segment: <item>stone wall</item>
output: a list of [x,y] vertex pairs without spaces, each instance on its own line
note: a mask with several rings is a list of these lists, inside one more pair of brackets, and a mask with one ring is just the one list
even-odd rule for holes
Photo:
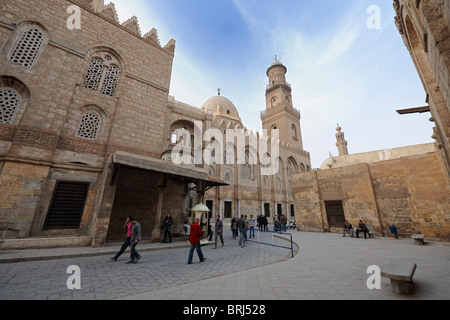
[[426,101],[429,105],[432,117],[430,120],[436,125],[433,135],[438,146],[439,154],[443,163],[448,180],[450,176],[450,59],[450,15],[449,2],[445,0],[394,0],[394,7],[396,14],[395,21],[404,42],[411,55],[412,60],[416,68],[425,90]]
[[[7,0],[0,2],[0,88],[10,88],[20,95],[20,104],[14,118],[8,122],[0,121],[0,237],[19,238],[34,236],[87,236],[91,234],[97,213],[106,209],[98,205],[102,202],[100,179],[108,156],[118,150],[159,158],[166,147],[165,130],[167,104],[175,45],[173,39],[165,46],[161,46],[155,28],[142,37],[136,17],[119,24],[113,3],[104,6],[101,0]],[[90,187],[79,229],[68,230],[42,230],[57,180],[89,182]],[[116,66],[120,69],[116,90],[107,95],[99,89],[86,88],[85,82],[94,58],[104,59],[103,71],[107,66]],[[12,61],[10,57],[24,34],[29,28],[38,28],[42,34],[42,44],[32,64],[28,66]],[[98,133],[92,138],[80,137],[77,132],[83,116],[88,112],[94,112],[99,116]],[[66,12],[71,5],[75,5],[80,9],[81,29],[71,29],[66,26],[71,13]]]
[[[360,164],[296,175],[292,177],[293,191],[298,229],[308,231],[322,231],[329,228],[325,206],[325,201],[342,201],[345,217],[351,224],[356,225],[359,219],[365,221],[371,231],[375,231],[379,235],[389,236],[389,226],[395,224],[399,230],[399,235],[406,236],[416,233],[421,233],[431,239],[450,241],[450,189],[446,181],[437,152],[367,164]],[[341,232],[342,228],[333,231]]]

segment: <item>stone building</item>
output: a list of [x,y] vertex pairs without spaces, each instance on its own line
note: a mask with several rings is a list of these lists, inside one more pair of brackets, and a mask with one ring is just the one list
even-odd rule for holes
[[446,176],[450,183],[450,79],[450,2],[446,0],[394,0],[394,7],[396,14],[395,21],[402,38],[410,54],[424,87],[427,105],[423,107],[399,110],[400,115],[417,112],[431,112],[430,121],[435,123],[433,137],[436,141],[439,156],[444,166]]
[[[279,168],[275,175],[264,175],[260,173],[264,162],[259,158],[252,161],[251,157],[260,157],[256,150],[252,150],[251,146],[247,146],[245,150],[245,164],[238,164],[236,153],[234,153],[235,158],[218,165],[209,166],[210,175],[227,182],[231,185],[212,190],[207,193],[205,198],[206,204],[214,213],[219,214],[227,221],[231,218],[242,214],[255,216],[260,215],[271,217],[285,215],[290,219],[295,219],[295,209],[292,194],[290,176],[295,173],[307,172],[311,170],[310,154],[303,149],[303,145],[300,122],[300,112],[293,107],[291,87],[286,81],[287,68],[277,60],[266,70],[269,82],[266,91],[266,109],[261,112],[262,128],[269,133],[273,130],[279,130],[279,155],[277,159]],[[212,111],[213,118],[210,127],[224,130],[231,128],[240,129],[253,135],[242,123],[237,109],[231,101],[219,95],[208,99],[201,108],[205,112]]]
[[[293,213],[293,200],[290,189],[289,175],[293,173],[310,171],[310,155],[303,150],[300,127],[300,113],[292,107],[291,87],[285,81],[286,68],[276,61],[269,69],[268,106],[262,116],[264,128],[279,128],[285,141],[280,141],[280,172],[274,177],[260,176],[261,165],[231,163],[212,165],[176,165],[167,159],[183,138],[186,145],[196,135],[195,124],[199,122],[203,132],[210,128],[219,130],[238,129],[247,132],[233,103],[220,95],[210,99],[200,108],[187,105],[168,95],[176,42],[172,40],[161,46],[155,28],[142,36],[136,16],[120,24],[113,4],[104,5],[104,0],[7,0],[0,3],[0,237],[5,240],[0,248],[24,248],[86,245],[101,246],[124,237],[122,226],[126,216],[134,216],[142,225],[144,239],[157,241],[161,238],[160,222],[169,211],[175,219],[175,232],[181,229],[185,215],[196,203],[205,201],[213,211],[227,218],[238,213],[255,214]],[[78,17],[81,26],[73,24]],[[247,159],[253,152],[247,148]]]
[[339,156],[326,159],[319,170],[292,177],[292,182],[298,230],[317,231],[327,230],[341,232],[345,218],[355,225],[362,218],[371,230],[382,236],[389,236],[389,225],[395,224],[403,237],[416,233],[422,233],[428,238],[437,240],[450,241],[450,83],[450,2],[446,0],[394,0],[395,20],[398,29],[415,65],[425,90],[426,106],[397,110],[400,115],[431,112],[430,120],[436,124],[433,134],[436,143],[362,153],[349,155],[344,135],[338,126],[336,137]]
[[[202,168],[185,168],[160,160],[167,146],[165,123],[170,119],[169,90],[175,46],[174,39],[161,47],[155,28],[142,36],[135,16],[120,25],[113,4],[106,5],[100,0],[48,0],[42,1],[8,0],[1,3],[0,18],[0,237],[6,240],[2,247],[35,247],[77,245],[103,246],[107,241],[123,238],[121,227],[126,216],[131,214],[142,223],[144,239],[158,240],[160,235],[160,221],[168,211],[172,212],[178,224],[182,226],[184,204],[188,186],[194,183],[201,194],[206,188],[225,184],[211,177]],[[69,28],[68,22],[77,10],[82,28]]]
[[[408,236],[418,233],[424,234],[428,239],[450,241],[450,187],[447,183],[443,167],[434,143],[354,154],[344,154],[326,159],[319,169],[309,173],[292,176],[292,182],[298,230],[321,232],[325,231],[342,232],[342,227],[346,219],[355,226],[361,218],[371,230],[380,236],[390,236],[389,227],[395,225],[400,236]],[[338,126],[336,135],[338,150],[341,146],[343,133]]]

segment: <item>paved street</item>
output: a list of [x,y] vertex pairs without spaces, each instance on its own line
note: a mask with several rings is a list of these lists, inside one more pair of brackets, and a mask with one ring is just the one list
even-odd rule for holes
[[[117,262],[110,261],[110,255],[50,260],[0,264],[0,299],[110,299],[125,298],[136,294],[147,293],[196,281],[233,273],[281,261],[290,258],[291,254],[289,250],[249,243],[243,248],[239,247],[237,240],[233,240],[230,232],[225,232],[225,246],[221,248],[220,241],[217,249],[213,249],[212,245],[204,246],[202,250],[207,259],[204,263],[200,263],[195,251],[193,264],[188,265],[187,260],[189,248],[185,243],[174,244],[181,248],[153,251],[141,252],[142,258],[138,264],[127,264],[129,254],[127,250]],[[68,290],[66,283],[71,274],[66,274],[67,268],[72,265],[78,265],[81,270],[81,290]]]
[[[188,248],[142,252],[142,261],[136,265],[126,264],[127,258],[126,254],[116,263],[109,261],[109,256],[100,256],[0,264],[0,299],[127,299],[150,300],[248,300],[266,299],[277,300],[320,299],[380,299],[450,299],[450,243],[429,242],[424,246],[415,245],[412,239],[377,238],[373,239],[354,239],[337,234],[323,233],[309,233],[290,231],[298,245],[298,253],[291,259],[289,250],[249,243],[246,248],[240,248],[230,235],[226,233],[226,245],[217,249],[207,246],[203,248],[207,261],[201,264],[195,255],[193,265],[186,264]],[[414,278],[415,293],[409,296],[400,296],[393,293],[388,279],[381,278],[381,290],[368,290],[366,283],[368,277],[367,268],[372,265],[384,266],[392,259],[403,259],[418,264]],[[66,282],[69,276],[65,271],[69,265],[78,265],[81,269],[82,289],[73,291],[67,289]]]

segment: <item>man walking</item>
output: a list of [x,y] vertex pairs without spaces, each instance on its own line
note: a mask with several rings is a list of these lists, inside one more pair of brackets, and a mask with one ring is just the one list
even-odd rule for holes
[[217,215],[217,218],[215,226],[215,234],[214,236],[215,240],[214,245],[214,249],[218,248],[217,247],[217,239],[219,236],[222,244],[222,246],[224,246],[223,233],[223,223],[221,219],[220,220],[220,215]]
[[130,261],[127,263],[137,263],[141,258],[140,254],[137,252],[136,247],[141,239],[141,225],[135,219],[131,217],[129,222],[133,225],[131,231],[131,248]]
[[203,255],[201,248],[201,243],[200,243],[203,232],[199,223],[201,219],[197,218],[196,218],[195,222],[191,225],[190,230],[190,234],[189,241],[191,245],[188,258],[188,264],[191,264],[193,259],[193,254],[195,248],[196,250],[201,263],[202,262],[203,262],[207,259]]
[[125,240],[121,248],[117,254],[113,257],[109,258],[114,262],[118,260],[118,259],[125,251],[127,247],[131,246],[131,236],[132,224],[130,221],[130,217],[127,217],[127,218],[123,227],[127,229],[126,239]]

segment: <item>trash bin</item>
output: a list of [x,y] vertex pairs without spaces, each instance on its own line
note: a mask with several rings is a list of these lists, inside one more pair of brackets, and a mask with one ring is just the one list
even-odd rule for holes
[[395,225],[393,225],[389,227],[389,229],[392,235],[393,234],[394,234],[396,239],[398,239],[397,233],[397,229]]

